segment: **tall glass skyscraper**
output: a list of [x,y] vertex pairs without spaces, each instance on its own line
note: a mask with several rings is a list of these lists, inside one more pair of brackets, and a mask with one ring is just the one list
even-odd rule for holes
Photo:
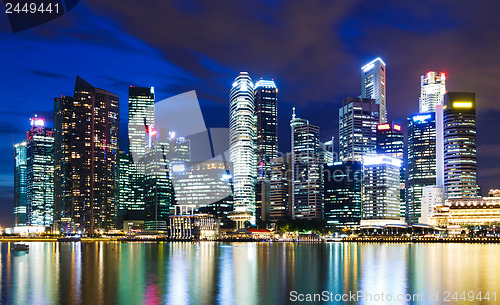
[[292,186],[292,217],[298,219],[323,219],[323,210],[322,157],[322,152],[319,139],[320,127],[310,124],[308,120],[296,118],[294,107],[291,123],[290,121],[292,140],[291,138]]
[[277,124],[277,94],[278,90],[275,85],[274,81],[264,80],[260,80],[256,82],[254,90],[257,121],[257,152],[258,178],[262,178],[269,179],[270,169],[270,159],[277,157],[278,147]]
[[343,101],[343,105],[339,110],[339,136],[340,160],[345,161],[349,160],[354,161],[362,161],[363,156],[372,155],[376,153],[376,132],[379,121],[380,105],[376,103],[376,100],[372,99],[352,97],[348,97]]
[[35,117],[31,119],[31,129],[27,132],[26,149],[26,205],[27,221],[29,225],[48,226],[52,225],[54,218],[54,132],[49,128],[45,127],[45,121],[41,118]]
[[14,206],[15,226],[22,226],[27,225],[27,216],[26,212],[27,196],[27,142],[16,143],[14,147],[15,149],[15,162],[14,185]]
[[126,210],[125,217],[130,220],[140,220],[144,219],[145,200],[145,156],[148,145],[148,139],[147,130],[148,126],[155,126],[155,100],[154,87],[141,87],[129,86],[129,110],[128,114],[129,122],[128,126],[129,146],[129,152],[130,160],[129,169],[131,193],[129,200],[124,207]]
[[380,113],[379,117],[380,123],[384,123],[387,121],[386,98],[386,66],[384,62],[379,58],[377,58],[372,61],[361,68],[361,97],[364,98],[374,99],[377,102],[375,103],[380,105]]
[[255,223],[255,188],[257,173],[256,136],[257,138],[255,109],[254,96],[254,87],[251,78],[247,72],[241,72],[233,83],[230,92],[229,149],[230,162],[232,162],[233,166],[234,204],[235,211],[252,213],[253,217],[250,221]]
[[55,120],[56,148],[63,148],[58,150],[55,165],[57,169],[57,179],[56,184],[60,193],[55,209],[55,218],[61,231],[71,231],[75,230],[90,234],[115,228],[116,208],[118,204],[119,158],[119,100],[117,95],[105,90],[96,88],[77,76],[73,99],[66,97],[55,101]]
[[362,215],[362,185],[363,169],[361,161],[347,161],[345,162],[337,162],[326,167],[324,173],[324,203],[325,219],[329,227],[354,227],[359,226]]
[[437,173],[436,166],[436,113],[429,113],[425,114],[412,115],[408,120],[408,177],[406,220],[409,223],[418,223],[421,215],[421,203],[424,186],[436,185],[436,177]]
[[425,113],[436,112],[436,106],[440,104],[443,100],[444,95],[446,92],[446,85],[445,83],[446,77],[444,72],[438,73],[431,71],[421,76],[421,94],[419,100],[419,113]]
[[444,147],[444,183],[445,197],[450,198],[477,197],[479,188],[477,181],[476,131],[476,104],[475,93],[471,92],[447,92],[444,97],[443,113]]

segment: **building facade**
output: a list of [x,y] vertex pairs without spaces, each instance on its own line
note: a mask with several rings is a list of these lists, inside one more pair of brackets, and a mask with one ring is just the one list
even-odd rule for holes
[[144,219],[145,214],[145,168],[146,150],[148,146],[148,128],[155,126],[155,98],[154,87],[141,87],[129,86],[128,108],[129,106],[128,117],[129,157],[129,172],[131,193],[127,201],[120,212],[124,214],[124,218],[131,220],[137,220]]
[[14,145],[15,153],[15,160],[14,183],[14,220],[15,226],[24,226],[28,224],[27,217],[27,210],[26,206],[27,202],[27,143],[25,142],[21,142]]
[[177,205],[196,206],[195,212],[210,214],[220,219],[226,218],[233,209],[233,203],[231,179],[231,163],[219,160],[210,160],[203,162],[193,162],[175,163],[172,167],[172,177],[176,202]]
[[[103,232],[114,228],[116,219],[116,208],[118,204],[119,158],[119,100],[117,95],[105,90],[94,87],[81,78],[77,76],[74,94],[74,98],[64,97],[55,101],[55,127],[57,155],[55,162],[58,194],[55,210],[55,218],[61,231],[68,231],[72,226],[83,233],[91,235],[99,232]],[[63,223],[71,226],[62,226]]]
[[407,198],[406,221],[409,223],[417,223],[421,215],[421,202],[423,190],[425,186],[436,185],[436,118],[435,113],[422,114],[414,115],[408,118],[408,161]]
[[292,137],[291,141],[292,183],[292,217],[299,219],[323,219],[323,214],[322,165],[321,150],[319,136],[320,128],[317,126],[310,124],[308,120],[302,119],[296,117],[294,107],[291,123],[291,133]]
[[429,71],[429,72],[421,76],[421,94],[419,100],[419,113],[427,113],[436,112],[436,108],[443,100],[444,95],[446,92],[446,77],[444,72],[438,73],[433,71]]
[[26,207],[27,223],[32,226],[49,226],[53,224],[54,218],[54,132],[49,128],[45,127],[45,120],[41,118],[35,117],[30,119],[31,123],[31,129],[27,132],[26,147]]
[[339,143],[340,161],[362,161],[363,156],[372,155],[376,153],[376,131],[379,120],[380,105],[376,103],[376,100],[372,99],[349,97],[344,100],[342,108],[339,111]]
[[324,184],[324,203],[325,219],[329,227],[355,227],[360,225],[362,214],[362,195],[363,167],[361,162],[357,161],[346,161],[344,162],[337,162],[326,167],[323,174]]
[[477,180],[476,123],[476,104],[475,93],[471,92],[447,92],[444,97],[443,113],[444,151],[444,180],[445,194],[447,198],[478,197],[478,192],[479,188]]
[[380,105],[380,110],[379,119],[380,123],[384,123],[387,121],[386,98],[386,66],[384,62],[379,58],[375,59],[361,68],[361,97],[363,98],[374,99],[376,104]]
[[271,159],[270,188],[270,221],[277,221],[283,219],[290,219],[292,214],[290,202],[292,197],[291,192],[292,179],[291,170],[291,154],[289,153],[284,156]]
[[248,213],[251,222],[255,224],[255,187],[257,176],[256,131],[256,122],[254,96],[254,87],[251,78],[247,72],[241,72],[235,80],[230,91],[229,150],[230,161],[233,165],[234,207],[234,211]]
[[400,182],[399,175],[402,161],[399,159],[381,155],[382,156],[368,156],[363,159],[363,186],[362,225],[384,225],[392,223],[398,223],[400,220],[400,194],[399,190]]

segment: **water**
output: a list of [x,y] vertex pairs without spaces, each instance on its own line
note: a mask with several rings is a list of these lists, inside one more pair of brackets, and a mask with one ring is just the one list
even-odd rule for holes
[[[290,300],[291,294],[298,298],[300,294],[320,294],[325,291],[335,294],[366,292],[365,297],[357,301],[335,302],[342,304],[500,304],[500,299],[494,300],[494,292],[500,293],[500,245],[464,244],[396,244],[328,243],[324,244],[274,243],[159,243],[128,243],[108,242],[86,243],[42,243],[32,242],[29,254],[11,251],[8,243],[1,243],[0,259],[1,265],[1,304],[225,304],[298,304]],[[393,297],[409,297],[405,294],[421,294],[423,299],[412,301],[387,301],[387,294]],[[483,297],[488,290],[490,300],[458,300],[460,296],[471,297],[470,290],[476,299],[480,290]],[[386,297],[385,301],[374,302],[381,293]],[[429,301],[429,294],[435,298],[440,301]],[[443,301],[448,291],[448,302]],[[372,299],[367,301],[368,293]]]

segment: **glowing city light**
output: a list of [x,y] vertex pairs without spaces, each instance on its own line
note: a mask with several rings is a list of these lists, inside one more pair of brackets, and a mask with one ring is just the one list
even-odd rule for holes
[[465,102],[459,101],[461,102],[453,102],[453,108],[472,108],[472,102]]

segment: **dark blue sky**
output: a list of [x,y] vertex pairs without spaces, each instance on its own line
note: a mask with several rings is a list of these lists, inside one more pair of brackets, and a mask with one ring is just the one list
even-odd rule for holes
[[208,127],[227,127],[229,87],[239,71],[248,71],[253,78],[274,78],[279,88],[279,124],[280,150],[289,150],[289,121],[292,106],[296,106],[298,115],[320,126],[323,140],[338,134],[338,109],[343,97],[360,95],[360,67],[378,55],[387,63],[387,102],[389,119],[404,118],[418,110],[420,75],[430,70],[447,72],[447,90],[452,91],[476,91],[478,106],[478,144],[480,185],[486,190],[500,186],[500,152],[498,87],[500,83],[500,20],[497,15],[500,4],[494,1],[421,1],[412,5],[398,1],[359,2],[355,1],[210,1],[205,3],[194,1],[115,1],[89,0],[53,21],[29,30],[12,34],[5,13],[0,16],[1,83],[0,144],[0,225],[11,225],[13,200],[13,155],[12,138],[16,142],[23,140],[25,131],[29,128],[29,117],[36,113],[52,120],[53,98],[60,95],[72,95],[77,74],[95,86],[117,93],[121,102],[122,130],[126,129],[128,85],[155,86],[157,101],[190,90],[196,90]]

